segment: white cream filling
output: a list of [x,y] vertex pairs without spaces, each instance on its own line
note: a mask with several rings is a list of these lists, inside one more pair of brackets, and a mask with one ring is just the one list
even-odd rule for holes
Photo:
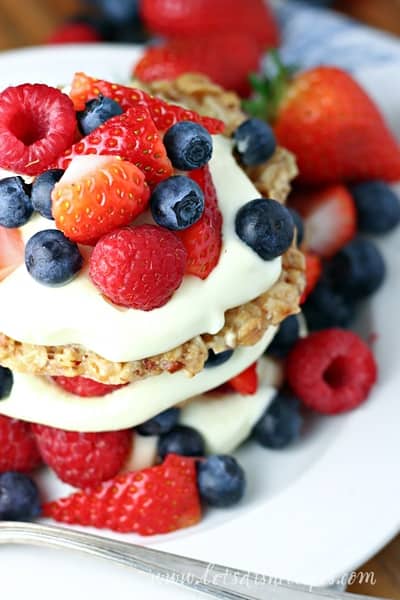
[[271,326],[260,341],[255,346],[238,348],[230,359],[218,367],[206,369],[191,379],[182,371],[172,374],[165,373],[161,375],[140,380],[102,397],[82,398],[69,393],[58,387],[51,381],[41,377],[14,372],[14,382],[10,396],[0,402],[0,414],[32,422],[68,430],[83,431],[105,431],[123,429],[135,426],[143,422],[170,407],[218,386],[246,368],[260,357],[272,339],[277,328]]
[[[85,268],[73,282],[61,287],[50,288],[36,282],[22,265],[0,284],[0,331],[13,338],[23,342],[42,345],[80,344],[111,361],[133,361],[167,351],[202,333],[215,334],[223,327],[225,310],[247,302],[269,289],[279,277],[281,270],[281,258],[265,262],[235,234],[234,220],[238,209],[248,201],[259,197],[259,193],[232,156],[231,142],[221,136],[215,136],[213,157],[210,166],[223,218],[223,247],[218,265],[205,281],[192,276],[186,276],[181,286],[167,304],[160,308],[149,312],[119,308],[104,299],[89,278]],[[38,230],[54,227],[53,222],[37,216],[22,228],[24,239],[28,238]]]

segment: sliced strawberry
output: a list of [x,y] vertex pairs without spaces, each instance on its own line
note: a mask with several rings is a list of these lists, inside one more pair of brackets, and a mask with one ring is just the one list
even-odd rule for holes
[[197,276],[202,279],[206,279],[218,263],[221,251],[222,243],[222,216],[218,207],[217,196],[210,172],[207,167],[190,172],[190,177],[197,182],[204,192],[205,198],[205,210],[200,220],[190,227],[184,230],[176,232],[182,241],[186,249],[188,257],[186,269],[186,273]]
[[45,504],[43,508],[43,515],[65,523],[105,528],[124,533],[134,532],[145,536],[170,532],[196,524],[201,519],[201,508],[197,486],[195,461],[191,458],[169,454],[161,465],[134,472],[124,473],[109,481],[102,484],[97,490],[77,492],[68,497]]
[[243,395],[252,395],[256,393],[258,388],[258,384],[257,363],[255,362],[246,369],[234,377],[229,380],[228,383],[234,390]]
[[69,393],[82,397],[93,397],[106,395],[123,387],[128,384],[113,385],[104,384],[85,377],[77,376],[73,377],[55,376],[52,378],[55,383]]
[[10,229],[0,226],[0,282],[4,279],[20,265],[24,262],[24,245],[20,231],[17,229]]
[[115,84],[104,80],[97,79],[90,77],[84,73],[78,71],[73,78],[70,95],[76,110],[83,110],[87,101],[96,97],[101,93],[105,96],[109,97],[120,103],[121,107],[125,110],[134,107],[142,106],[148,109],[155,124],[158,130],[162,131],[166,130],[178,121],[187,120],[193,121],[202,124],[212,134],[221,133],[224,129],[224,125],[222,121],[213,118],[201,116],[197,113],[166,102],[159,98],[151,96],[145,92],[139,89]]
[[305,260],[306,266],[305,270],[306,282],[306,286],[300,299],[300,304],[304,303],[317,284],[321,276],[322,272],[322,262],[319,256],[308,251],[305,255]]
[[59,26],[52,34],[47,41],[48,44],[57,44],[80,43],[90,43],[101,42],[102,38],[99,32],[96,28],[88,23],[80,22],[66,22]]
[[112,156],[88,156],[76,156],[70,165],[54,188],[52,194],[52,211],[57,227],[70,239],[81,244],[93,244],[103,235],[120,226],[129,224],[134,218],[146,209],[149,196],[149,190],[141,170],[131,163]]
[[293,197],[292,205],[296,208],[303,218],[305,229],[305,238],[310,250],[324,258],[329,258],[337,252],[355,236],[357,225],[356,211],[354,201],[348,190],[343,185],[334,185],[325,188],[299,193]]
[[142,106],[137,106],[120,115],[113,117],[91,133],[76,143],[59,158],[56,167],[66,169],[74,157],[88,154],[107,155],[117,156],[134,164],[145,173],[147,182],[151,185],[155,185],[172,174],[173,170],[160,135],[146,107]]

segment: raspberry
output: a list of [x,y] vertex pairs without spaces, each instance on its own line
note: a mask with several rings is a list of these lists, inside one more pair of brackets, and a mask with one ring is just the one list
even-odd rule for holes
[[35,424],[32,427],[44,462],[53,469],[61,480],[71,485],[79,488],[92,487],[115,476],[121,469],[130,451],[132,442],[132,430],[125,430],[95,433],[85,433],[68,431]]
[[24,84],[14,87],[9,87],[0,94],[0,167],[17,173],[34,176],[41,173],[74,142],[77,124],[74,107],[70,98],[57,89],[43,84]]
[[40,455],[33,435],[29,423],[15,419],[0,415],[0,473],[10,471],[30,472],[41,463]]
[[103,396],[123,387],[127,384],[115,385],[109,385],[98,382],[88,378],[78,376],[74,377],[55,376],[53,379],[55,383],[69,393],[82,397],[90,397]]
[[171,231],[152,225],[120,228],[102,237],[96,245],[90,259],[90,275],[94,283],[103,293],[107,297],[116,304],[147,311],[163,306],[171,297],[174,292],[181,284],[186,266],[186,251],[181,241]]
[[294,392],[305,405],[319,412],[326,414],[337,414],[355,408],[366,400],[371,388],[377,379],[377,366],[374,358],[369,348],[355,333],[339,329],[326,329],[312,334],[303,339],[299,340],[288,356],[287,365],[287,378],[290,386]]

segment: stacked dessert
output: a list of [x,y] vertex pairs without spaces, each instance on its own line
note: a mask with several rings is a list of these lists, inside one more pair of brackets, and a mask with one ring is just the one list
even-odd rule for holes
[[[302,254],[296,249],[296,229],[291,212],[282,206],[296,171],[292,155],[276,145],[272,130],[266,123],[245,117],[220,88],[213,88],[213,106],[226,122],[177,106],[138,88],[125,87],[77,73],[67,94],[42,84],[11,87],[0,93],[0,167],[4,170],[0,183],[1,267],[0,300],[1,427],[4,438],[24,440],[18,465],[3,453],[0,470],[28,470],[42,460],[64,481],[84,491],[44,506],[44,513],[61,520],[147,534],[164,532],[195,523],[200,518],[195,463],[191,457],[211,452],[229,454],[246,438],[272,399],[271,371],[259,361],[282,320],[297,312],[304,285]],[[222,470],[236,469],[238,488],[229,498],[214,498],[214,505],[238,501],[244,489],[240,468],[232,457],[214,457]],[[106,496],[109,502],[122,502],[125,507],[108,518],[81,508]],[[118,488],[119,500],[107,496]],[[153,507],[144,511],[144,499]],[[176,493],[166,494],[172,483]]]

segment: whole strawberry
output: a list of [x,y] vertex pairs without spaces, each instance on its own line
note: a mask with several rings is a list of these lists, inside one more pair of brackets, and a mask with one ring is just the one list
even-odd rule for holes
[[10,471],[30,472],[41,464],[41,459],[37,445],[29,423],[19,420],[0,415],[0,473]]
[[32,427],[42,457],[45,463],[53,469],[62,481],[79,488],[91,487],[97,485],[101,482],[112,478],[120,471],[129,453],[132,443],[132,430],[125,430],[95,433],[85,433],[68,431],[36,424]]
[[67,497],[43,505],[43,514],[60,522],[104,528],[123,533],[134,532],[144,536],[167,533],[196,524],[201,519],[201,508],[197,486],[195,460],[183,456],[169,455],[161,465],[134,472],[128,472],[102,484],[97,490],[78,492]]

